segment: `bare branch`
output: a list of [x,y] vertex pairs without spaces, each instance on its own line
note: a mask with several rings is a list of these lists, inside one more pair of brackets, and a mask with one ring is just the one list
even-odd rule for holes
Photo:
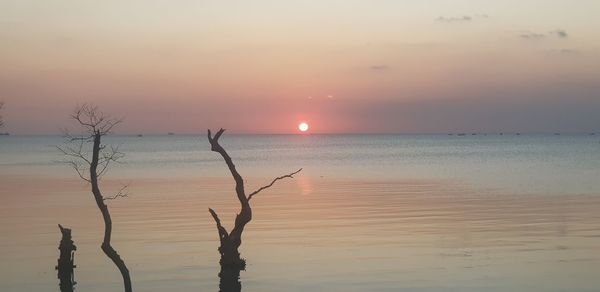
[[112,200],[116,199],[120,197],[128,197],[129,193],[124,192],[129,186],[129,184],[125,185],[116,193],[116,194],[112,196],[106,197],[103,198],[104,201],[108,200]]
[[[66,145],[62,147],[58,147],[61,152],[68,158],[66,162],[71,165],[82,179],[90,183],[91,187],[91,191],[104,220],[104,236],[101,248],[104,253],[115,265],[120,271],[123,281],[125,292],[132,292],[131,280],[128,268],[111,244],[112,232],[112,221],[109,210],[104,201],[129,196],[124,191],[128,186],[124,186],[115,195],[107,197],[103,197],[99,184],[99,177],[106,172],[111,162],[116,161],[124,155],[118,151],[118,147],[110,147],[108,150],[106,146],[102,144],[102,137],[108,134],[121,120],[117,119],[113,119],[101,112],[96,106],[88,105],[84,105],[77,108],[71,116],[79,125],[84,132],[80,135],[71,135],[66,131]],[[84,176],[81,170],[83,166],[81,165],[86,165],[89,175]],[[84,144],[92,147],[86,151],[88,147],[84,147]]]
[[[71,166],[76,172],[81,179],[90,183],[90,179],[85,177],[82,172],[84,169],[88,168],[91,163],[85,156],[83,149],[83,141],[79,141],[81,142],[76,146],[77,148],[72,147],[68,145],[62,146],[55,146],[65,157],[70,159],[65,159],[63,162]],[[83,163],[87,164],[88,167],[83,167]]]
[[98,173],[98,177],[104,176],[103,175],[108,169],[109,164],[112,162],[119,163],[119,160],[124,157],[123,153],[119,151],[119,146],[110,145],[110,150],[106,151],[102,151],[103,150],[107,148],[105,147],[101,147],[101,148],[102,154],[101,152],[102,157],[99,160],[98,164],[102,167],[100,171]]
[[[84,174],[84,170],[90,170],[93,161],[90,157],[91,153],[85,150],[85,145],[94,142],[96,135],[103,136],[109,134],[115,126],[121,123],[122,119],[114,119],[100,111],[97,106],[86,104],[76,108],[71,116],[83,129],[83,133],[78,135],[71,134],[68,130],[64,130],[65,145],[57,147],[62,154],[67,158],[65,162],[73,167],[82,179],[89,182],[91,178]],[[98,152],[98,160],[95,166],[99,168],[96,172],[98,179],[108,171],[110,163],[115,162],[124,157],[124,154],[120,152],[118,146],[99,145]],[[86,168],[81,164],[86,164]]]
[[222,128],[215,134],[214,139],[212,136],[211,131],[212,130],[208,129],[208,138],[211,145],[215,142],[218,143],[218,140],[225,130],[225,129]]
[[272,186],[276,181],[286,178],[293,178],[293,174],[294,175],[298,173],[303,169],[301,167],[300,169],[292,173],[278,177],[274,178],[271,183],[265,186],[264,186],[253,192],[248,196],[248,201],[255,195],[259,193],[259,192]]
[[238,199],[243,206],[248,205],[248,201],[245,193],[244,186],[244,182],[242,176],[238,172],[231,158],[223,147],[219,143],[219,139],[225,130],[222,128],[215,134],[213,138],[209,129],[208,132],[208,138],[211,145],[211,151],[218,152],[222,156],[226,163],[236,183],[236,187],[235,188]]
[[209,208],[209,211],[211,214],[216,223],[219,235],[219,237],[221,241],[226,240],[229,236],[229,235],[226,229],[223,227],[219,218],[215,211],[213,209]]
[[91,182],[90,179],[86,178],[82,173],[82,170],[80,164],[77,163],[77,161],[66,161],[66,163],[72,166],[72,167],[76,172],[81,179],[88,182]]
[[222,268],[234,268],[238,270],[244,270],[246,265],[245,260],[241,258],[238,249],[242,242],[242,234],[245,227],[252,219],[252,210],[249,201],[254,195],[265,189],[270,187],[278,180],[293,176],[303,169],[297,171],[274,179],[269,185],[265,186],[250,194],[251,195],[246,198],[243,179],[237,171],[235,166],[231,158],[225,150],[219,143],[219,139],[225,130],[221,129],[213,136],[209,128],[207,135],[211,147],[211,151],[218,152],[222,157],[226,163],[236,183],[235,190],[239,201],[241,205],[241,211],[235,216],[234,226],[228,234],[226,230],[222,225],[219,218],[215,211],[210,208],[208,209],[216,223],[220,240],[220,246],[218,249],[221,256],[220,264]]
[[116,119],[109,116],[100,111],[97,106],[88,104],[83,105],[78,107],[71,116],[71,118],[77,121],[80,125],[86,129],[87,133],[92,135],[95,134],[105,135],[110,133],[114,127],[122,122],[122,119]]
[[57,148],[63,155],[74,158],[78,160],[82,160],[88,164],[92,163],[87,159],[83,150],[83,142],[81,142],[78,146],[78,148],[74,148],[70,146],[66,145],[61,147],[62,146],[56,146]]

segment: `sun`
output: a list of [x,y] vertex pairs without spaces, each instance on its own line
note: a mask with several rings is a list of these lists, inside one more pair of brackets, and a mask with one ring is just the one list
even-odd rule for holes
[[298,128],[301,132],[305,132],[309,129],[309,125],[305,122],[301,122],[298,126]]

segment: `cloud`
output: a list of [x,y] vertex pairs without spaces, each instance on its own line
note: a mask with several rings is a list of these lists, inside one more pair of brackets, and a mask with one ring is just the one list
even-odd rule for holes
[[530,40],[540,40],[550,36],[553,36],[559,38],[568,38],[569,34],[564,30],[560,29],[556,29],[556,30],[549,31],[548,34],[532,32],[530,31],[524,31],[520,33],[519,37],[523,39]]
[[564,55],[577,55],[581,53],[579,50],[573,49],[561,49],[557,50],[558,53]]
[[550,32],[550,34],[552,34],[560,38],[568,38],[568,33],[566,31],[559,29],[557,29]]
[[447,17],[441,16],[435,19],[436,21],[441,22],[450,23],[463,22],[467,22],[472,21],[473,18],[470,16],[465,16],[467,15],[460,17]]
[[389,69],[390,67],[386,65],[372,65],[370,68],[371,71],[379,72],[384,71]]
[[533,40],[538,40],[543,39],[547,36],[545,34],[529,32],[523,32],[525,33],[521,33],[520,36],[522,39]]
[[441,16],[437,17],[434,21],[445,23],[459,23],[470,22],[476,19],[477,18],[486,18],[490,17],[486,14],[476,14],[472,15],[454,16],[453,17]]

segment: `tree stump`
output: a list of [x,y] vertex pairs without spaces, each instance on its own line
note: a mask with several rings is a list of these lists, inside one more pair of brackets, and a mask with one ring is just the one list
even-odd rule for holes
[[76,267],[74,264],[74,255],[76,248],[72,239],[71,229],[62,227],[59,223],[59,227],[62,234],[62,238],[59,245],[60,254],[58,260],[58,264],[55,268],[58,272],[58,278],[60,282],[59,284],[61,292],[73,292],[76,283],[74,280],[74,268]]

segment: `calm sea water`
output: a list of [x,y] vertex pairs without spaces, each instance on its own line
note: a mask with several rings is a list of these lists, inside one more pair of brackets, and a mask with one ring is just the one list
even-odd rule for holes
[[[441,135],[225,135],[222,141],[234,157],[241,172],[247,176],[268,177],[304,167],[304,175],[316,178],[356,179],[377,180],[418,179],[445,180],[489,188],[499,188],[518,193],[553,193],[576,194],[597,193],[600,189],[600,136],[580,135],[482,135],[465,137]],[[108,137],[107,143],[118,144],[126,155],[124,163],[114,168],[112,177],[131,178],[193,178],[226,176],[227,172],[219,156],[209,150],[205,136],[165,136],[136,137],[128,136]],[[68,178],[73,176],[72,171],[59,162],[62,158],[54,146],[63,144],[62,138],[54,136],[0,136],[0,174],[18,174],[51,176]]]
[[[273,177],[303,168],[295,179],[284,181],[253,199],[254,219],[248,226],[241,252],[249,264],[241,279],[244,291],[598,291],[600,263],[600,136],[576,135],[478,135],[474,136],[418,135],[226,135],[221,139],[252,190],[270,181]],[[206,208],[213,207],[219,212],[226,226],[231,226],[238,207],[227,168],[218,154],[209,151],[206,136],[168,136],[112,136],[106,142],[120,144],[127,157],[102,180],[105,195],[118,190],[121,184],[129,184],[130,197],[109,202],[114,221],[114,245],[129,265],[136,291],[218,291],[218,235]],[[63,142],[59,136],[0,136],[0,291],[59,291],[54,268],[60,236],[56,223],[71,227],[77,247],[76,276],[78,291],[121,291],[119,274],[99,250],[103,223],[87,188],[61,160],[55,146]]]

